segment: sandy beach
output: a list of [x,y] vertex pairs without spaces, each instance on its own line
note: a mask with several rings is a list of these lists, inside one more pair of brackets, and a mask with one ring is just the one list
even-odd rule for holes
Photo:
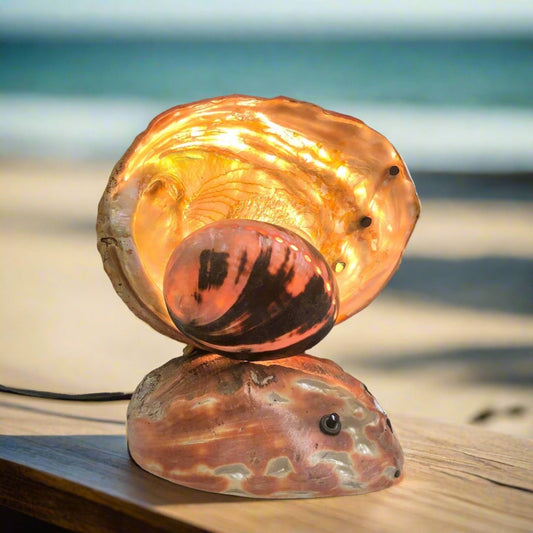
[[[422,200],[422,215],[400,268],[391,283],[367,309],[337,327],[310,353],[332,359],[366,383],[390,414],[399,413],[465,424],[477,419],[481,427],[511,434],[533,437],[533,293],[532,282],[533,243],[532,178],[526,175],[496,176],[443,175],[412,172]],[[3,255],[0,280],[2,292],[0,382],[11,386],[69,392],[88,392],[108,390],[132,390],[147,372],[181,353],[182,346],[150,329],[133,315],[113,291],[96,250],[95,221],[97,204],[113,165],[111,161],[94,163],[5,160],[0,162],[0,181],[2,189],[0,238]]]

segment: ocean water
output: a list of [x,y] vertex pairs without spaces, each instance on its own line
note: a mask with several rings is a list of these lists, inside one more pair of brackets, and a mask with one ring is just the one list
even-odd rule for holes
[[309,37],[305,39],[210,40],[126,39],[0,39],[0,155],[93,158],[117,158],[153,116],[170,106],[224,94],[240,93],[267,97],[282,94],[357,116],[389,137],[411,165],[428,169],[533,170],[533,40],[523,39],[330,39]]

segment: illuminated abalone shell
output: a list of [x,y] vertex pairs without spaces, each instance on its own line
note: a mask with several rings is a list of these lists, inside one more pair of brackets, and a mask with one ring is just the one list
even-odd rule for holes
[[267,99],[235,95],[206,100],[172,108],[155,118],[137,138],[114,168],[99,206],[97,226],[99,249],[106,269],[116,290],[134,313],[162,333],[179,340],[187,341],[171,320],[163,295],[163,282],[166,265],[173,251],[185,237],[203,226],[222,219],[251,219],[279,225],[298,234],[317,248],[333,271],[338,285],[340,302],[337,322],[352,315],[372,301],[396,270],[419,213],[419,202],[407,168],[397,152],[387,139],[356,118],[325,110],[317,106],[283,97]]
[[241,358],[251,359],[283,354],[285,356],[300,353],[320,341],[334,325],[338,310],[338,296],[335,278],[330,268],[321,255],[314,247],[293,232],[268,223],[246,220],[223,220],[208,225],[192,233],[180,243],[171,255],[164,278],[164,295],[169,313],[178,330],[195,346]]
[[390,487],[402,478],[403,458],[401,447],[387,415],[362,383],[344,372],[333,362],[304,354],[266,361],[240,361],[209,353],[198,352],[171,361],[147,375],[135,391],[128,409],[127,430],[128,447],[133,460],[146,471],[181,485],[206,491],[258,498],[305,498],[365,493]]

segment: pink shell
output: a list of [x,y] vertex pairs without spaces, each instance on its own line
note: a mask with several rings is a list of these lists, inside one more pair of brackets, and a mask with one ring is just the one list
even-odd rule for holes
[[[128,409],[127,436],[130,453],[134,461],[145,470],[178,484],[206,491],[260,498],[304,498],[364,493],[384,489],[398,482],[402,477],[403,456],[401,448],[387,415],[362,383],[344,372],[333,362],[304,354],[270,361],[240,361],[212,354],[198,352],[188,356],[174,359],[149,374],[136,389]],[[341,426],[331,433],[321,430],[321,420],[332,413],[338,414]]]
[[172,253],[165,272],[163,293],[169,314],[179,331],[195,346],[240,358],[250,359],[300,353],[320,341],[334,325],[338,310],[338,291],[334,275],[322,256],[312,245],[291,231],[267,223],[248,220],[222,220],[203,227],[185,238]]

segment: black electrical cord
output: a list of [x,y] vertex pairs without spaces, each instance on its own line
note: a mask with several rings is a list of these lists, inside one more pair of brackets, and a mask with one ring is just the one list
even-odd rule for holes
[[69,394],[52,392],[8,387],[0,384],[0,392],[8,393],[39,398],[60,400],[88,402],[93,401],[98,402],[127,400],[131,399],[132,393],[114,392],[106,392],[79,394]]

